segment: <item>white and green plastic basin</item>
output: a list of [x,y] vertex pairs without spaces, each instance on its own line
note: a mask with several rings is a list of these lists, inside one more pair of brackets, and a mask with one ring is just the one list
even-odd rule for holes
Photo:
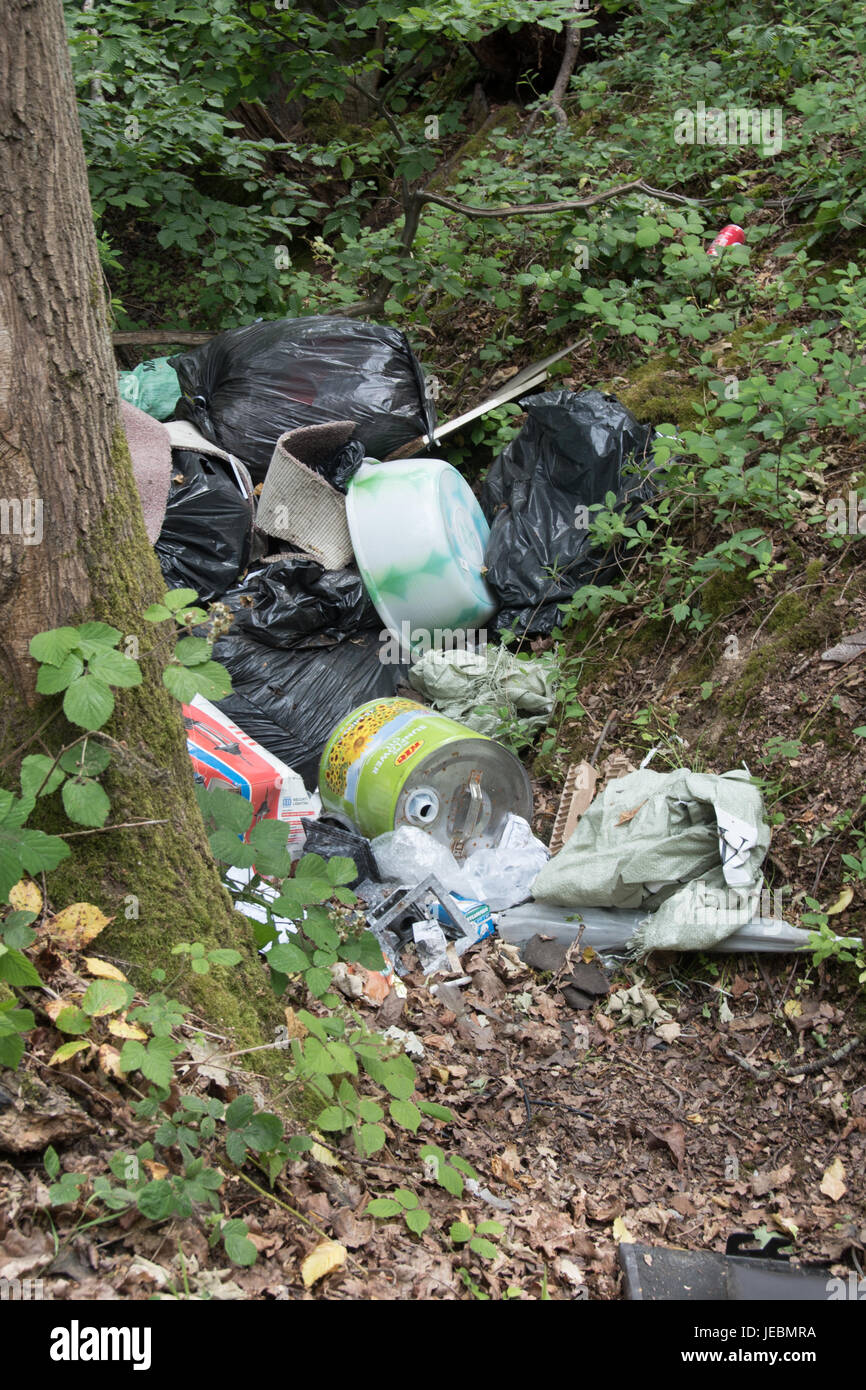
[[385,625],[406,650],[460,642],[462,637],[437,639],[436,634],[479,632],[496,611],[496,602],[481,573],[490,530],[476,498],[459,472],[443,460],[407,459],[380,463],[367,459],[348,484],[347,519],[358,568],[369,595]]

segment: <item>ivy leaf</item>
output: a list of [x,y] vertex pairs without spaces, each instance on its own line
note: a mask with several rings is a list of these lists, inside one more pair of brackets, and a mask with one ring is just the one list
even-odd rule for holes
[[89,779],[81,781],[70,779],[65,781],[62,790],[62,801],[67,814],[72,821],[87,826],[100,827],[104,825],[111,807],[110,800],[99,783]]
[[67,719],[72,723],[89,730],[95,730],[101,728],[112,714],[114,707],[114,697],[109,687],[93,675],[85,674],[71,683],[64,694],[63,710]]

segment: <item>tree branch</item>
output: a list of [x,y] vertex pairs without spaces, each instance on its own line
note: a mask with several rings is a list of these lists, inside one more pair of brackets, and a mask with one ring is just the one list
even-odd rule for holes
[[535,216],[586,208],[637,191],[660,200],[697,206],[714,200],[693,199],[670,191],[656,189],[645,183],[643,179],[638,179],[583,198],[552,202],[504,205],[491,208],[465,204],[422,189],[413,195],[422,203],[432,203],[469,217]]
[[[575,67],[581,44],[581,29],[571,22],[566,25],[566,41],[562,61],[552,90],[547,99],[547,103],[552,109],[561,131],[567,128],[567,120],[562,103]],[[527,128],[527,135],[532,133],[537,122],[540,112],[541,107],[533,113]]]

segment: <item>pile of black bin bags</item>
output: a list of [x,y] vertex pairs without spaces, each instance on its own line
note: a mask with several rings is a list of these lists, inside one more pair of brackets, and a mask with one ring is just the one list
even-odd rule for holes
[[230,632],[215,643],[214,658],[229,670],[234,693],[219,705],[243,730],[302,775],[307,786],[316,786],[320,754],[333,727],[358,704],[394,694],[407,668],[379,661],[381,623],[354,568],[329,572],[307,555],[281,551],[275,560],[267,551],[283,544],[256,532],[254,484],[263,480],[277,440],[290,429],[337,420],[353,420],[356,434],[335,456],[324,476],[340,491],[366,454],[381,459],[434,427],[435,419],[420,367],[404,335],[393,328],[341,318],[309,317],[256,323],[222,333],[199,348],[171,359],[182,391],[174,418],[190,422],[215,451],[173,448],[171,485],[163,527],[155,547],[167,587],[195,588],[204,604],[221,599],[236,615]]
[[[254,483],[264,478],[277,441],[288,429],[343,420],[355,422],[355,434],[320,471],[341,492],[365,454],[383,459],[415,437],[433,432],[434,417],[421,370],[404,335],[390,328],[338,318],[313,317],[257,323],[221,334],[199,348],[172,359],[182,391],[174,417],[194,424],[200,447],[172,449],[173,474],[165,519],[156,550],[167,586],[195,588],[204,604],[221,599],[234,613],[232,628],[215,644],[214,657],[229,670],[235,690],[219,706],[244,730],[315,786],[320,753],[335,724],[360,703],[394,694],[407,668],[381,662],[382,627],[355,568],[329,572],[309,556],[284,550],[256,530]],[[632,516],[651,494],[651,426],[641,425],[614,397],[595,392],[557,390],[523,399],[526,423],[491,466],[479,499],[492,529],[485,557],[488,582],[499,604],[497,628],[548,634],[560,619],[560,607],[585,583],[600,581],[612,559],[590,548],[585,509],[612,496]]]
[[234,691],[218,706],[248,734],[300,774],[308,787],[317,785],[319,759],[326,740],[341,718],[363,702],[393,695],[407,668],[381,662],[381,622],[367,597],[359,576],[354,570],[326,571],[318,563],[303,556],[288,556],[260,568],[222,598],[236,615],[230,632],[215,643],[214,658],[230,670]]

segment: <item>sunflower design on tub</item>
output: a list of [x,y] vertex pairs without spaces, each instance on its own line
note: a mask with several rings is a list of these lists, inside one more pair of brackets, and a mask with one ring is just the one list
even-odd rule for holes
[[346,791],[349,768],[361,754],[373,736],[387,723],[400,713],[417,710],[417,702],[403,699],[393,699],[386,702],[378,703],[362,712],[337,739],[330,751],[324,780],[329,790],[339,797]]

